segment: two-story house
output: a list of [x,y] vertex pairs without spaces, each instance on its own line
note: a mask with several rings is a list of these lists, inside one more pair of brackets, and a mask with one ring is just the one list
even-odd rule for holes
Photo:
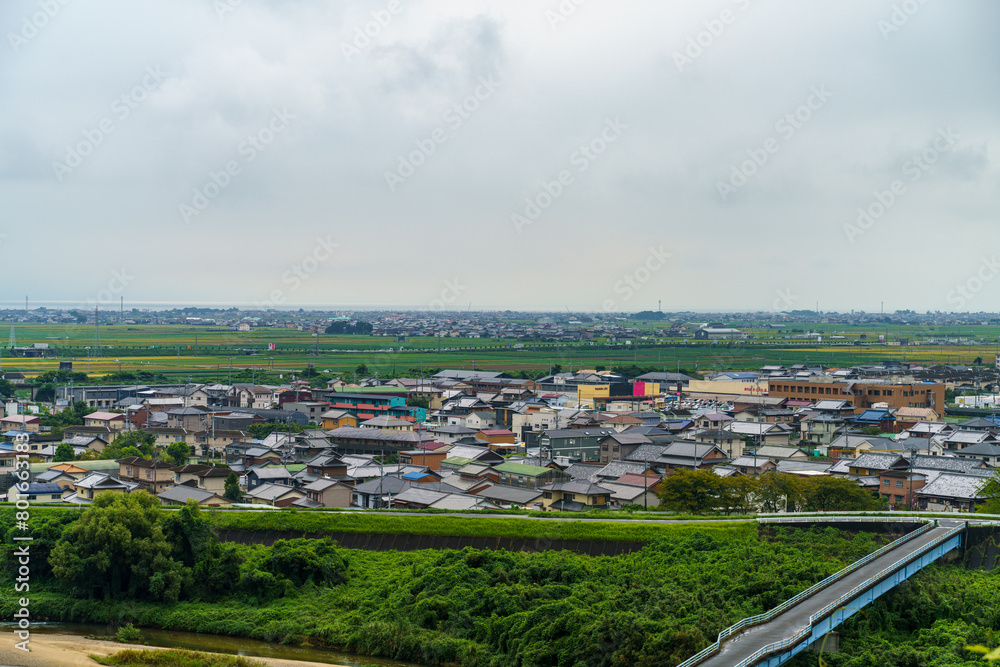
[[603,509],[608,506],[613,492],[609,489],[593,484],[585,480],[573,480],[565,482],[559,482],[542,486],[538,489],[543,493],[542,501],[543,509],[551,511],[586,511],[592,509]]

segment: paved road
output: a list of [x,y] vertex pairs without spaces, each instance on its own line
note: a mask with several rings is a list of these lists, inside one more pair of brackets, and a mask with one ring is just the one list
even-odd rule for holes
[[698,667],[731,667],[769,644],[789,638],[808,625],[810,617],[841,596],[874,575],[923,546],[946,533],[963,522],[942,520],[941,525],[887,553],[830,585],[821,591],[790,608],[768,623],[753,627],[724,641],[720,651],[700,663]]

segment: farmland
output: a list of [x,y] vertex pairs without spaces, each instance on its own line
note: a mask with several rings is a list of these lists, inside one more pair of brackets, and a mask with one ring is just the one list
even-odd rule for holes
[[[243,333],[220,327],[176,325],[102,325],[99,356],[92,349],[94,334],[92,325],[15,324],[18,346],[44,342],[58,349],[58,358],[3,358],[3,369],[33,375],[58,368],[59,361],[72,361],[75,369],[98,379],[103,375],[119,371],[159,373],[175,381],[226,381],[248,368],[255,377],[279,380],[312,364],[317,370],[351,379],[360,365],[381,376],[415,376],[423,369],[460,368],[541,374],[558,365],[563,370],[600,367],[632,366],[693,373],[716,369],[753,369],[765,364],[817,363],[835,367],[891,360],[970,364],[979,357],[989,365],[998,351],[999,326],[940,327],[927,326],[810,324],[804,330],[823,334],[823,342],[792,338],[804,329],[775,330],[748,323],[739,326],[754,337],[746,341],[696,341],[690,338],[641,337],[627,342],[608,343],[605,339],[567,343],[481,338],[411,337],[400,343],[394,337],[315,334],[290,328],[262,328]],[[881,336],[922,341],[932,338],[962,340],[963,344],[896,346],[871,344]],[[626,322],[651,332],[664,323]],[[854,344],[864,335],[863,345]]]

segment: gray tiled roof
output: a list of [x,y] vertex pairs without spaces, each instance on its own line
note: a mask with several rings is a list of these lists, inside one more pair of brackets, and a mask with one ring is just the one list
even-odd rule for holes
[[646,444],[648,445],[641,445],[634,451],[630,454],[626,456],[626,460],[631,461],[649,461],[654,462],[658,461],[665,451],[671,445]]
[[987,481],[986,477],[945,473],[940,475],[921,489],[914,491],[917,495],[960,499],[965,500],[980,498],[980,491]]
[[591,464],[572,464],[563,471],[570,474],[571,478],[577,480],[586,480],[592,482],[596,480],[598,474],[603,468],[603,466]]
[[544,491],[553,491],[586,495],[610,494],[611,490],[601,486],[587,482],[576,480],[565,482],[560,482],[543,486],[539,488]]
[[510,487],[499,485],[495,485],[487,489],[478,493],[478,496],[491,500],[503,503],[513,503],[522,504],[531,502],[541,498],[542,492],[537,490],[533,490]]
[[612,461],[595,473],[594,477],[608,479],[617,479],[624,475],[629,473],[638,474],[643,474],[647,468],[644,462],[623,461]]

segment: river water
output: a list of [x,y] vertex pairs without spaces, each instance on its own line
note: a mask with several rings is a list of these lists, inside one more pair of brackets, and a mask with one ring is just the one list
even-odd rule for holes
[[[416,664],[339,652],[317,647],[304,647],[271,643],[252,639],[156,629],[142,628],[142,633],[149,646],[175,648],[253,657],[262,657],[319,662],[352,667],[420,667]],[[32,632],[74,635],[79,636],[95,635],[100,636],[113,635],[115,630],[103,625],[48,623],[32,624]]]

